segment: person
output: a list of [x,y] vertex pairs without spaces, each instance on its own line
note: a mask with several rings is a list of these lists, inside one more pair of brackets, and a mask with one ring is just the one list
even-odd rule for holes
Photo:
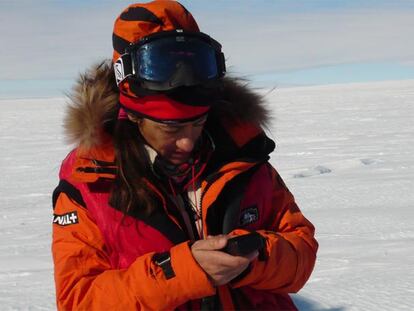
[[[264,132],[269,116],[261,96],[253,92],[243,81],[225,76],[225,58],[219,43],[200,31],[192,15],[180,3],[173,1],[155,1],[129,5],[115,21],[113,35],[114,52],[112,61],[103,61],[82,75],[71,93],[65,121],[69,141],[76,146],[63,161],[59,175],[59,183],[53,194],[54,217],[52,248],[58,310],[235,310],[296,310],[295,306],[288,294],[296,292],[305,285],[314,267],[318,245],[314,237],[314,227],[302,214],[279,174],[268,161],[275,144]],[[230,253],[231,238],[256,236],[256,242],[240,242],[240,253]]]

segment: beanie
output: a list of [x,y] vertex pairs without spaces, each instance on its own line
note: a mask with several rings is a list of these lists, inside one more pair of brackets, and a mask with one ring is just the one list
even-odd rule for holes
[[168,31],[176,29],[182,29],[186,31],[199,32],[198,26],[190,12],[185,9],[180,3],[170,0],[159,0],[143,4],[139,3],[130,5],[119,15],[114,24],[112,41],[114,50],[113,55],[113,62],[115,62],[130,44],[138,41],[142,38],[151,34],[162,31]]
[[[113,64],[123,54],[128,46],[151,34],[163,31],[168,31],[176,29],[182,29],[186,31],[199,32],[199,27],[190,12],[182,5],[179,2],[171,0],[157,0],[147,3],[137,3],[128,6],[115,20],[112,39],[113,45]],[[176,100],[164,94],[150,95],[138,98],[131,90],[128,80],[119,85],[120,93],[120,103],[122,107],[128,111],[134,112],[142,116],[161,121],[180,120],[188,120],[207,113],[209,109],[209,105],[205,105],[193,102],[189,105]]]

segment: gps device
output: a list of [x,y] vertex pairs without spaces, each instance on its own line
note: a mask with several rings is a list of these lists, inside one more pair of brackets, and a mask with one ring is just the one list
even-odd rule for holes
[[245,235],[237,236],[228,240],[226,246],[222,250],[222,251],[234,256],[243,256],[251,253],[257,250],[262,249],[265,245],[265,238],[258,233],[254,232]]

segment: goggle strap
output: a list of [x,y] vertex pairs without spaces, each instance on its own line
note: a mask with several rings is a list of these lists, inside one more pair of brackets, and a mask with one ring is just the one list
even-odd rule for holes
[[224,53],[220,52],[218,57],[220,69],[219,67],[219,73],[220,77],[223,77],[225,75],[226,71],[226,66]]
[[125,53],[120,56],[114,64],[114,70],[117,86],[127,78],[133,75],[132,66],[132,62],[131,57],[129,53]]

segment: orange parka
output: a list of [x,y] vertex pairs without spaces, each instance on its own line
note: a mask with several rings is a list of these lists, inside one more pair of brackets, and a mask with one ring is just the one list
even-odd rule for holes
[[[112,86],[112,71],[109,65],[103,64],[88,72],[75,89],[66,121],[68,133],[79,145],[62,163],[59,185],[54,192],[53,250],[57,304],[59,310],[175,310],[198,309],[207,302],[215,309],[296,310],[288,295],[301,289],[313,271],[318,245],[314,237],[314,227],[302,214],[280,176],[267,160],[275,145],[260,129],[260,122],[264,122],[265,114],[259,97],[234,80],[225,80],[223,106],[214,107],[206,127],[216,146],[207,171],[201,178],[201,205],[204,236],[223,233],[235,235],[256,231],[266,239],[266,247],[245,272],[227,285],[215,288],[192,256],[189,237],[173,204],[157,185],[152,185],[163,211],[148,220],[133,214],[125,215],[109,205],[110,185],[115,175],[114,152],[109,133],[103,134],[103,115],[117,103],[117,92]],[[170,265],[168,274],[155,258],[160,254],[168,254]]]

